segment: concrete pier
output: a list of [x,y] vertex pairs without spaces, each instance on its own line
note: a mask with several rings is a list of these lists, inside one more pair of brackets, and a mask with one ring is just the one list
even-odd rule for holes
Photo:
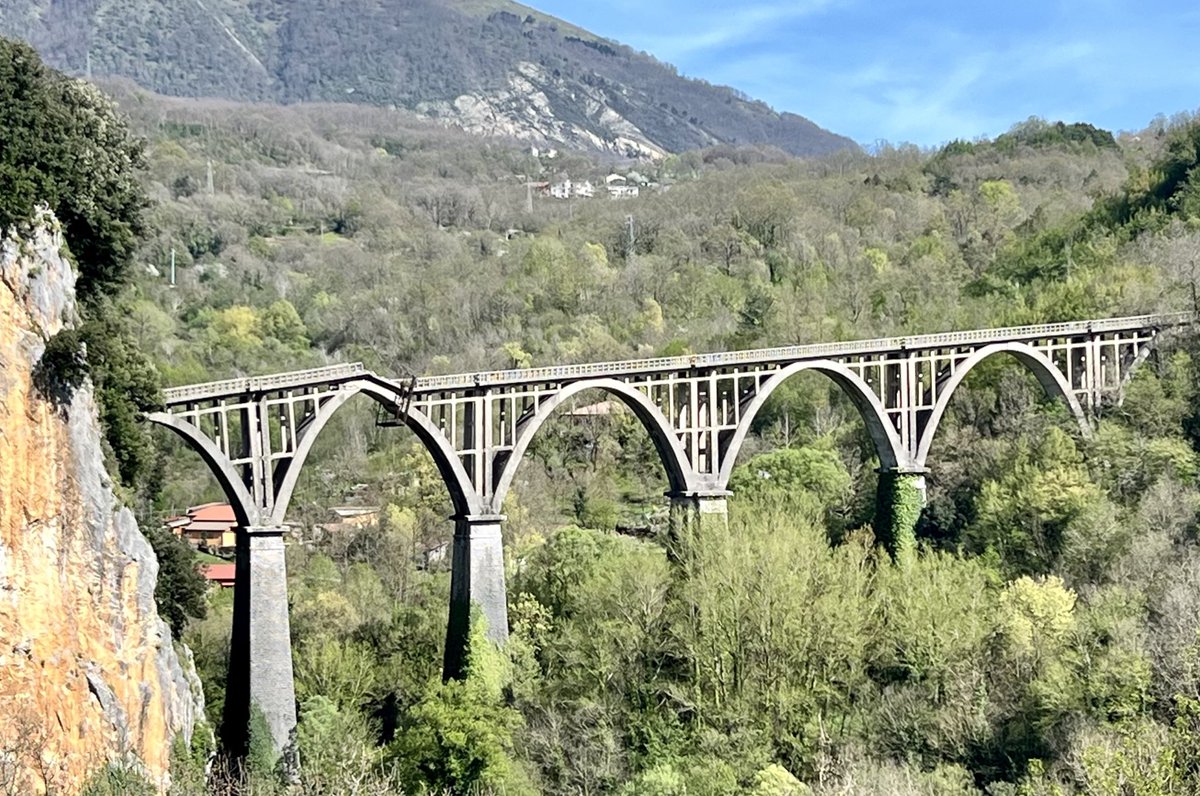
[[251,704],[263,713],[275,753],[291,752],[289,742],[296,725],[296,711],[289,623],[284,537],[286,527],[246,527],[238,533],[233,627],[225,709],[225,733],[226,749],[243,755],[249,744]]
[[885,547],[894,560],[916,551],[915,533],[922,509],[926,504],[926,490],[925,471],[891,469],[879,471],[874,529],[877,541]]
[[508,617],[501,524],[503,515],[456,517],[453,547],[450,610],[443,672],[446,679],[460,679],[467,674],[472,615],[486,622],[486,639],[502,646],[508,639]]
[[703,527],[728,528],[728,498],[732,493],[724,491],[710,493],[700,492],[668,495],[671,502],[671,521],[673,528],[682,523],[697,529]]

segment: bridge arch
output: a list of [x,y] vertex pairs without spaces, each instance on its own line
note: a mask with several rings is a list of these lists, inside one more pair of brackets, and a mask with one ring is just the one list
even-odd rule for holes
[[[171,429],[199,454],[218,481],[242,527],[265,525],[277,526],[282,524],[302,468],[317,437],[339,408],[356,395],[363,394],[388,407],[395,406],[401,397],[395,389],[372,380],[347,382],[298,429],[298,441],[295,449],[276,481],[278,486],[269,515],[265,515],[224,453],[194,425],[168,413],[156,412],[147,414],[146,419]],[[430,453],[448,489],[456,514],[467,515],[486,513],[481,500],[451,444],[428,417],[410,408],[403,419]]]
[[755,418],[777,388],[798,373],[811,370],[829,377],[855,405],[866,426],[884,470],[893,470],[910,464],[905,450],[878,397],[864,380],[844,365],[830,360],[816,360],[796,363],[783,368],[769,378],[742,412],[742,418],[723,454],[718,484],[722,489],[728,484],[739,452]]
[[914,463],[923,467],[929,453],[934,436],[954,394],[963,381],[977,365],[995,355],[1006,354],[1011,356],[1033,373],[1049,397],[1061,397],[1077,421],[1083,438],[1090,438],[1091,430],[1085,413],[1066,378],[1050,359],[1028,344],[1012,342],[988,345],[974,352],[957,367],[954,373],[939,390],[939,395],[931,414],[922,432]]
[[[387,407],[395,406],[401,398],[397,391],[373,381],[363,380],[343,384],[335,395],[321,407],[319,411],[304,424],[296,449],[280,481],[270,523],[277,525],[282,523],[303,466],[317,437],[339,408],[355,396],[363,394]],[[402,419],[416,435],[430,453],[448,489],[456,514],[470,515],[482,512],[479,498],[460,460],[447,439],[425,414],[410,408]]]
[[218,482],[235,514],[238,524],[243,527],[263,524],[264,519],[260,514],[251,495],[223,452],[195,426],[165,412],[154,412],[146,415],[146,419],[169,429],[183,439],[186,444],[198,453]]
[[537,411],[521,428],[514,446],[504,463],[493,491],[493,509],[499,512],[515,477],[516,471],[534,437],[559,406],[580,392],[591,389],[600,390],[622,401],[635,415],[649,434],[667,473],[672,492],[681,492],[696,488],[696,477],[679,440],[667,419],[648,396],[627,383],[614,379],[605,378],[575,382],[564,387],[540,405]]

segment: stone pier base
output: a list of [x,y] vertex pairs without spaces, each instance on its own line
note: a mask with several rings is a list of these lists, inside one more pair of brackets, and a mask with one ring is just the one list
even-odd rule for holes
[[233,628],[224,721],[226,748],[236,756],[243,756],[249,745],[252,705],[262,714],[275,752],[293,754],[290,742],[296,723],[296,711],[291,650],[286,566],[283,536],[287,529],[280,527],[248,527],[238,533]]
[[695,528],[706,527],[728,528],[728,492],[710,493],[668,494],[671,501],[671,521],[673,526],[689,525]]
[[501,524],[503,516],[455,517],[456,526],[453,548],[450,609],[443,673],[446,679],[461,679],[467,672],[473,606],[477,617],[486,622],[486,639],[502,646],[508,639],[507,602]]

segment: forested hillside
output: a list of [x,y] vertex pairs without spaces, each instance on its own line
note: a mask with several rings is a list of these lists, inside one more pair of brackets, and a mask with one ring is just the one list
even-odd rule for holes
[[[352,404],[319,441],[294,505],[307,542],[290,547],[289,572],[306,792],[452,792],[578,794],[1194,794],[1200,786],[1200,572],[1195,345],[1185,334],[1165,344],[1087,442],[1019,365],[1001,362],[973,373],[938,436],[915,556],[894,562],[872,542],[876,464],[855,408],[818,375],[799,376],[765,411],[737,475],[731,527],[671,537],[661,504],[666,483],[647,436],[626,412],[558,418],[538,441],[505,509],[512,641],[503,653],[477,654],[465,683],[439,681],[449,579],[445,564],[425,555],[450,537],[449,506],[432,461],[403,430],[375,427],[371,406]],[[546,173],[601,180],[612,167],[579,154],[542,162],[515,145],[483,141],[383,109],[186,103],[115,86],[133,128],[147,138],[149,220],[127,322],[169,384],[361,359],[382,373],[435,373],[1073,319],[1194,307],[1200,123],[1183,116],[1121,140],[1089,126],[1026,121],[994,141],[956,142],[934,153],[899,147],[798,162],[773,149],[716,147],[667,158],[640,176],[659,187],[624,201],[531,197],[524,183]],[[220,715],[230,606],[223,593],[184,633],[203,672],[212,715]],[[198,459],[166,441],[151,493],[163,513],[218,495]],[[383,506],[378,526],[320,534],[325,507],[350,500]]]
[[240,2],[229,0],[92,0],[69,3],[11,0],[0,7],[0,34],[30,40],[52,65],[77,75],[126,77],[153,91],[171,95],[283,102],[348,102],[413,109],[475,132],[605,151],[616,155],[649,158],[715,144],[769,144],[799,155],[816,155],[856,145],[794,114],[777,112],[730,89],[682,77],[669,65],[508,0],[481,2],[431,0],[337,3],[303,0]]

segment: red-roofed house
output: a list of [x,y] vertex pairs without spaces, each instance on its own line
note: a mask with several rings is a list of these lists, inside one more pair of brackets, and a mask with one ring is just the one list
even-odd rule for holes
[[214,584],[223,588],[232,588],[235,584],[236,565],[232,563],[225,564],[209,564],[201,566],[201,573],[210,584]]
[[185,538],[194,548],[209,550],[218,553],[234,553],[236,546],[236,532],[237,522],[232,507],[226,503],[209,503],[189,508],[187,514],[167,520],[166,525],[176,535]]

